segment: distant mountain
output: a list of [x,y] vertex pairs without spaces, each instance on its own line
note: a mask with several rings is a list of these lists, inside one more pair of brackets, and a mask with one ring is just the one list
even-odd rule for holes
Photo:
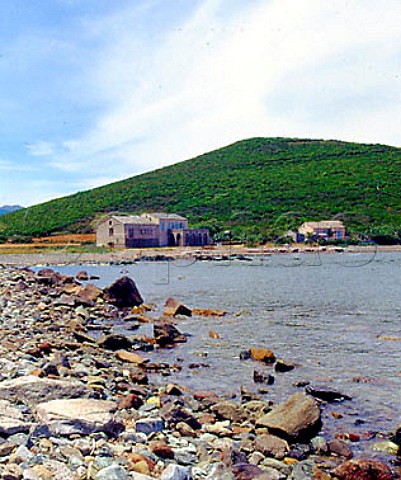
[[3,205],[5,206],[0,206],[0,215],[2,215],[13,212],[25,208],[19,205]]
[[3,235],[22,234],[35,236],[59,232],[88,232],[94,229],[97,219],[109,212],[125,212],[140,213],[148,211],[175,212],[188,217],[191,226],[207,226],[214,231],[231,231],[238,238],[272,238],[272,233],[296,228],[306,220],[342,219],[350,231],[368,233],[372,231],[401,232],[401,149],[391,146],[320,140],[285,138],[254,138],[241,141],[198,157],[114,183],[33,206],[1,217],[0,230]]

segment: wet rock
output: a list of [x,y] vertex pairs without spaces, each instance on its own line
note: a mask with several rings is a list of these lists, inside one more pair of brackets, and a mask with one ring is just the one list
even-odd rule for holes
[[130,277],[124,276],[117,280],[111,285],[103,290],[105,300],[115,305],[120,308],[138,306],[142,304],[143,300],[137,288],[135,283]]
[[278,437],[268,434],[258,435],[255,439],[255,449],[267,456],[271,456],[277,459],[283,459],[287,455],[290,450],[288,443],[284,440]]
[[19,401],[26,404],[36,404],[45,401],[62,398],[69,398],[84,397],[88,395],[90,391],[83,383],[64,380],[58,380],[43,378],[39,378],[35,376],[27,375],[10,380],[6,380],[0,383],[0,399],[8,400],[14,402]]
[[85,271],[79,271],[76,275],[75,277],[76,279],[81,281],[85,281],[89,280],[89,274]]
[[275,364],[274,368],[276,372],[284,373],[292,370],[296,367],[295,366],[289,363],[282,360],[277,360]]
[[254,370],[253,377],[254,382],[257,383],[265,383],[269,385],[275,384],[274,383],[275,379],[273,375],[264,372],[260,370]]
[[309,385],[305,389],[306,393],[319,399],[327,402],[331,402],[347,400],[351,400],[352,398],[342,393],[332,389],[320,386],[321,387],[316,387]]
[[155,340],[157,344],[161,346],[165,346],[172,345],[176,343],[183,343],[187,341],[187,338],[173,325],[165,323],[156,323],[154,326],[154,330]]
[[192,316],[192,310],[179,301],[171,297],[167,299],[167,300],[164,307],[164,315],[169,316],[175,316],[179,315],[188,316]]
[[305,394],[299,392],[291,396],[287,401],[276,406],[267,414],[257,420],[256,426],[266,428],[273,434],[288,440],[297,442],[302,441],[308,441],[317,434],[321,427],[321,413],[319,407],[313,398]]
[[122,349],[130,349],[133,343],[129,338],[124,335],[120,334],[109,334],[111,335],[106,335],[102,337],[98,340],[98,345],[102,348],[114,351]]
[[354,459],[346,462],[335,468],[334,473],[339,480],[393,480],[394,478],[389,467],[383,463],[378,461],[366,459]]
[[274,363],[276,359],[274,354],[270,349],[264,348],[250,348],[249,353],[250,351],[250,357],[254,360],[260,361],[265,363],[270,364]]
[[115,402],[90,399],[65,399],[61,400],[54,400],[36,405],[36,415],[38,420],[46,424],[51,432],[55,435],[88,434],[96,432],[103,431],[111,435],[121,432],[123,428],[121,421],[114,417],[112,413],[116,408]]

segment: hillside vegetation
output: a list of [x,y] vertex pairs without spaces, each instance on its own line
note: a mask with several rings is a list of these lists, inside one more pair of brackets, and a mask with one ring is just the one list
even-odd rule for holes
[[399,193],[401,189],[401,149],[380,145],[370,145],[333,141],[275,138],[254,138],[236,143],[190,160],[94,189],[41,204],[3,216],[0,221],[0,231],[5,235],[44,235],[56,232],[88,232],[93,230],[96,219],[106,212],[126,212],[163,211],[174,212],[187,216],[192,226],[209,226],[214,231],[232,230],[237,236],[259,239],[267,238],[290,227],[295,227],[307,219],[313,220],[337,218],[342,219],[351,232],[398,232],[401,220],[401,205]]

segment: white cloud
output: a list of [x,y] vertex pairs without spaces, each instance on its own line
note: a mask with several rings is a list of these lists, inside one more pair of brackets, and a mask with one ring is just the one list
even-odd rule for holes
[[231,9],[229,0],[205,0],[180,24],[169,25],[152,37],[139,28],[141,17],[160,2],[143,3],[134,8],[85,26],[91,35],[104,37],[101,50],[89,59],[83,82],[93,82],[93,93],[105,107],[90,130],[74,138],[66,138],[56,153],[51,143],[40,142],[30,152],[50,152],[51,165],[65,171],[81,171],[89,186],[94,171],[104,182],[179,161],[241,139],[253,136],[301,136],[401,144],[401,137],[396,127],[401,116],[399,97],[401,33],[400,27],[401,11],[397,0],[385,0],[368,6],[361,0],[335,0],[329,3],[318,0],[237,1],[235,13],[224,14]]
[[42,157],[43,156],[51,156],[55,154],[56,152],[54,143],[50,142],[43,141],[39,141],[39,142],[26,145],[26,148],[29,154],[29,155]]

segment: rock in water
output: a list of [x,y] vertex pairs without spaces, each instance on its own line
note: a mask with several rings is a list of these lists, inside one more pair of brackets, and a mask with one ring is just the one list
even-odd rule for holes
[[192,310],[179,301],[175,299],[170,297],[171,298],[168,298],[165,304],[164,310],[164,314],[167,316],[175,316],[177,315],[192,316]]
[[111,285],[103,290],[104,294],[104,298],[109,302],[121,308],[138,306],[142,304],[143,300],[137,288],[135,283],[130,277],[124,276],[117,280]]
[[322,386],[317,387],[309,385],[305,389],[306,393],[327,402],[333,402],[347,400],[353,399],[347,395],[332,389]]
[[256,426],[266,428],[273,434],[290,441],[301,442],[310,440],[317,434],[321,427],[321,414],[320,409],[316,401],[311,397],[303,393],[298,392],[290,397],[287,401],[276,406],[268,413],[257,420]]
[[346,462],[337,467],[334,471],[335,475],[341,480],[392,480],[395,478],[392,473],[389,467],[383,463],[378,461],[365,459],[354,459]]

